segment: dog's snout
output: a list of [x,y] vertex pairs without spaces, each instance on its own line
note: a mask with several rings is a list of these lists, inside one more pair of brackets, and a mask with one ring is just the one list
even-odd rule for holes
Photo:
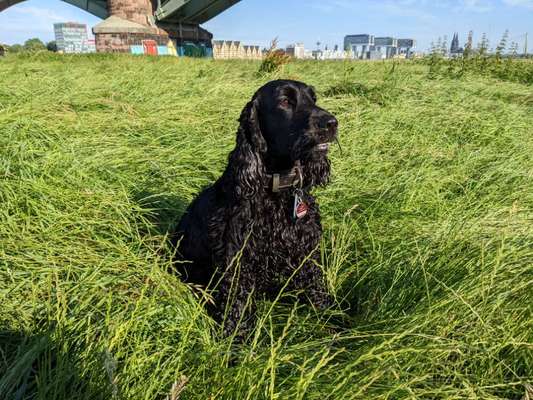
[[331,118],[326,122],[326,126],[328,130],[333,130],[337,129],[338,125],[338,122],[336,118]]
[[320,111],[317,116],[317,122],[319,126],[321,129],[334,130],[338,127],[338,122],[335,116],[324,110],[320,110]]
[[326,130],[328,132],[328,136],[334,137],[337,134],[338,122],[336,118],[330,114],[329,115],[325,115],[322,120],[322,128]]

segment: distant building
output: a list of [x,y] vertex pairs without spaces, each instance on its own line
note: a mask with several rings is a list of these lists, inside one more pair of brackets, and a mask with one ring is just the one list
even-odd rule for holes
[[405,56],[405,58],[411,58],[413,55],[413,49],[416,45],[416,41],[413,39],[398,39],[397,42],[398,46],[398,50],[397,54],[401,56]]
[[94,40],[89,41],[87,34],[87,28],[85,24],[83,24],[72,22],[68,22],[64,23],[58,23],[54,24],[55,39],[58,52],[67,53],[85,53],[96,52]]
[[244,52],[244,58],[247,59],[260,59],[262,58],[262,54],[260,50],[260,46],[250,45],[245,45],[243,46]]
[[374,42],[374,48],[371,50],[375,50],[381,57],[379,58],[386,59],[392,58],[396,55],[397,51],[398,44],[396,39],[392,37],[375,37]]
[[88,53],[92,53],[96,52],[96,44],[95,39],[88,39],[87,42]]
[[349,51],[352,55],[353,58],[360,59],[367,59],[369,55],[368,53],[374,45],[374,36],[366,34],[360,34],[356,35],[349,35],[345,36],[344,41],[344,47],[345,51]]
[[312,50],[311,53],[311,58],[315,59],[316,60],[323,60],[323,51],[319,49],[315,50]]
[[350,57],[348,56],[349,52],[342,50],[338,50],[338,47],[337,50],[327,50],[329,49],[321,50],[313,50],[311,53],[311,57],[315,59],[316,60],[343,60]]
[[244,45],[239,41],[229,41],[215,40],[212,42],[213,50],[213,58],[216,59],[262,59],[262,53],[259,46],[251,45]]
[[451,57],[455,57],[462,56],[464,50],[460,47],[458,33],[454,33],[454,35],[451,44],[450,51],[450,55]]
[[361,59],[368,59],[373,60],[386,59],[398,57],[407,58],[411,57],[412,53],[412,49],[415,45],[415,39],[398,39],[391,37],[374,37],[373,35],[365,34],[359,34],[357,35],[346,35],[344,41],[344,48],[348,53],[348,58]]
[[288,45],[285,51],[286,54],[290,56],[298,59],[302,59],[305,58],[305,53],[306,55],[304,44],[302,43],[295,43],[297,44],[292,44]]

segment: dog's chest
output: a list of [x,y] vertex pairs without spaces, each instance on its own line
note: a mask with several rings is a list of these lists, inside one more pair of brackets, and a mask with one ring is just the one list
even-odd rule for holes
[[263,204],[256,222],[256,227],[253,231],[254,240],[264,251],[266,257],[281,257],[286,258],[292,255],[311,251],[318,245],[321,235],[321,228],[317,205],[311,196],[303,194],[299,200],[292,195],[281,198],[270,199]]

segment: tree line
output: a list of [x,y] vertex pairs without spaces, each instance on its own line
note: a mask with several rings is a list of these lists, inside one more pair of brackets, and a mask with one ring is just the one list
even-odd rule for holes
[[32,38],[25,41],[24,44],[2,45],[9,53],[34,52],[40,51],[44,51],[49,50],[47,51],[57,52],[57,46],[55,41],[51,41],[46,43],[46,44],[41,40],[37,38]]

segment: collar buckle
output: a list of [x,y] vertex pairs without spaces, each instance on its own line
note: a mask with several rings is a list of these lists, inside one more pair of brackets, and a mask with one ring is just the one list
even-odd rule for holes
[[277,193],[284,189],[288,189],[293,188],[302,189],[303,185],[303,176],[301,164],[300,160],[297,160],[293,168],[289,172],[285,174],[281,174],[277,173],[267,176],[272,179],[272,184],[271,188],[272,192]]

